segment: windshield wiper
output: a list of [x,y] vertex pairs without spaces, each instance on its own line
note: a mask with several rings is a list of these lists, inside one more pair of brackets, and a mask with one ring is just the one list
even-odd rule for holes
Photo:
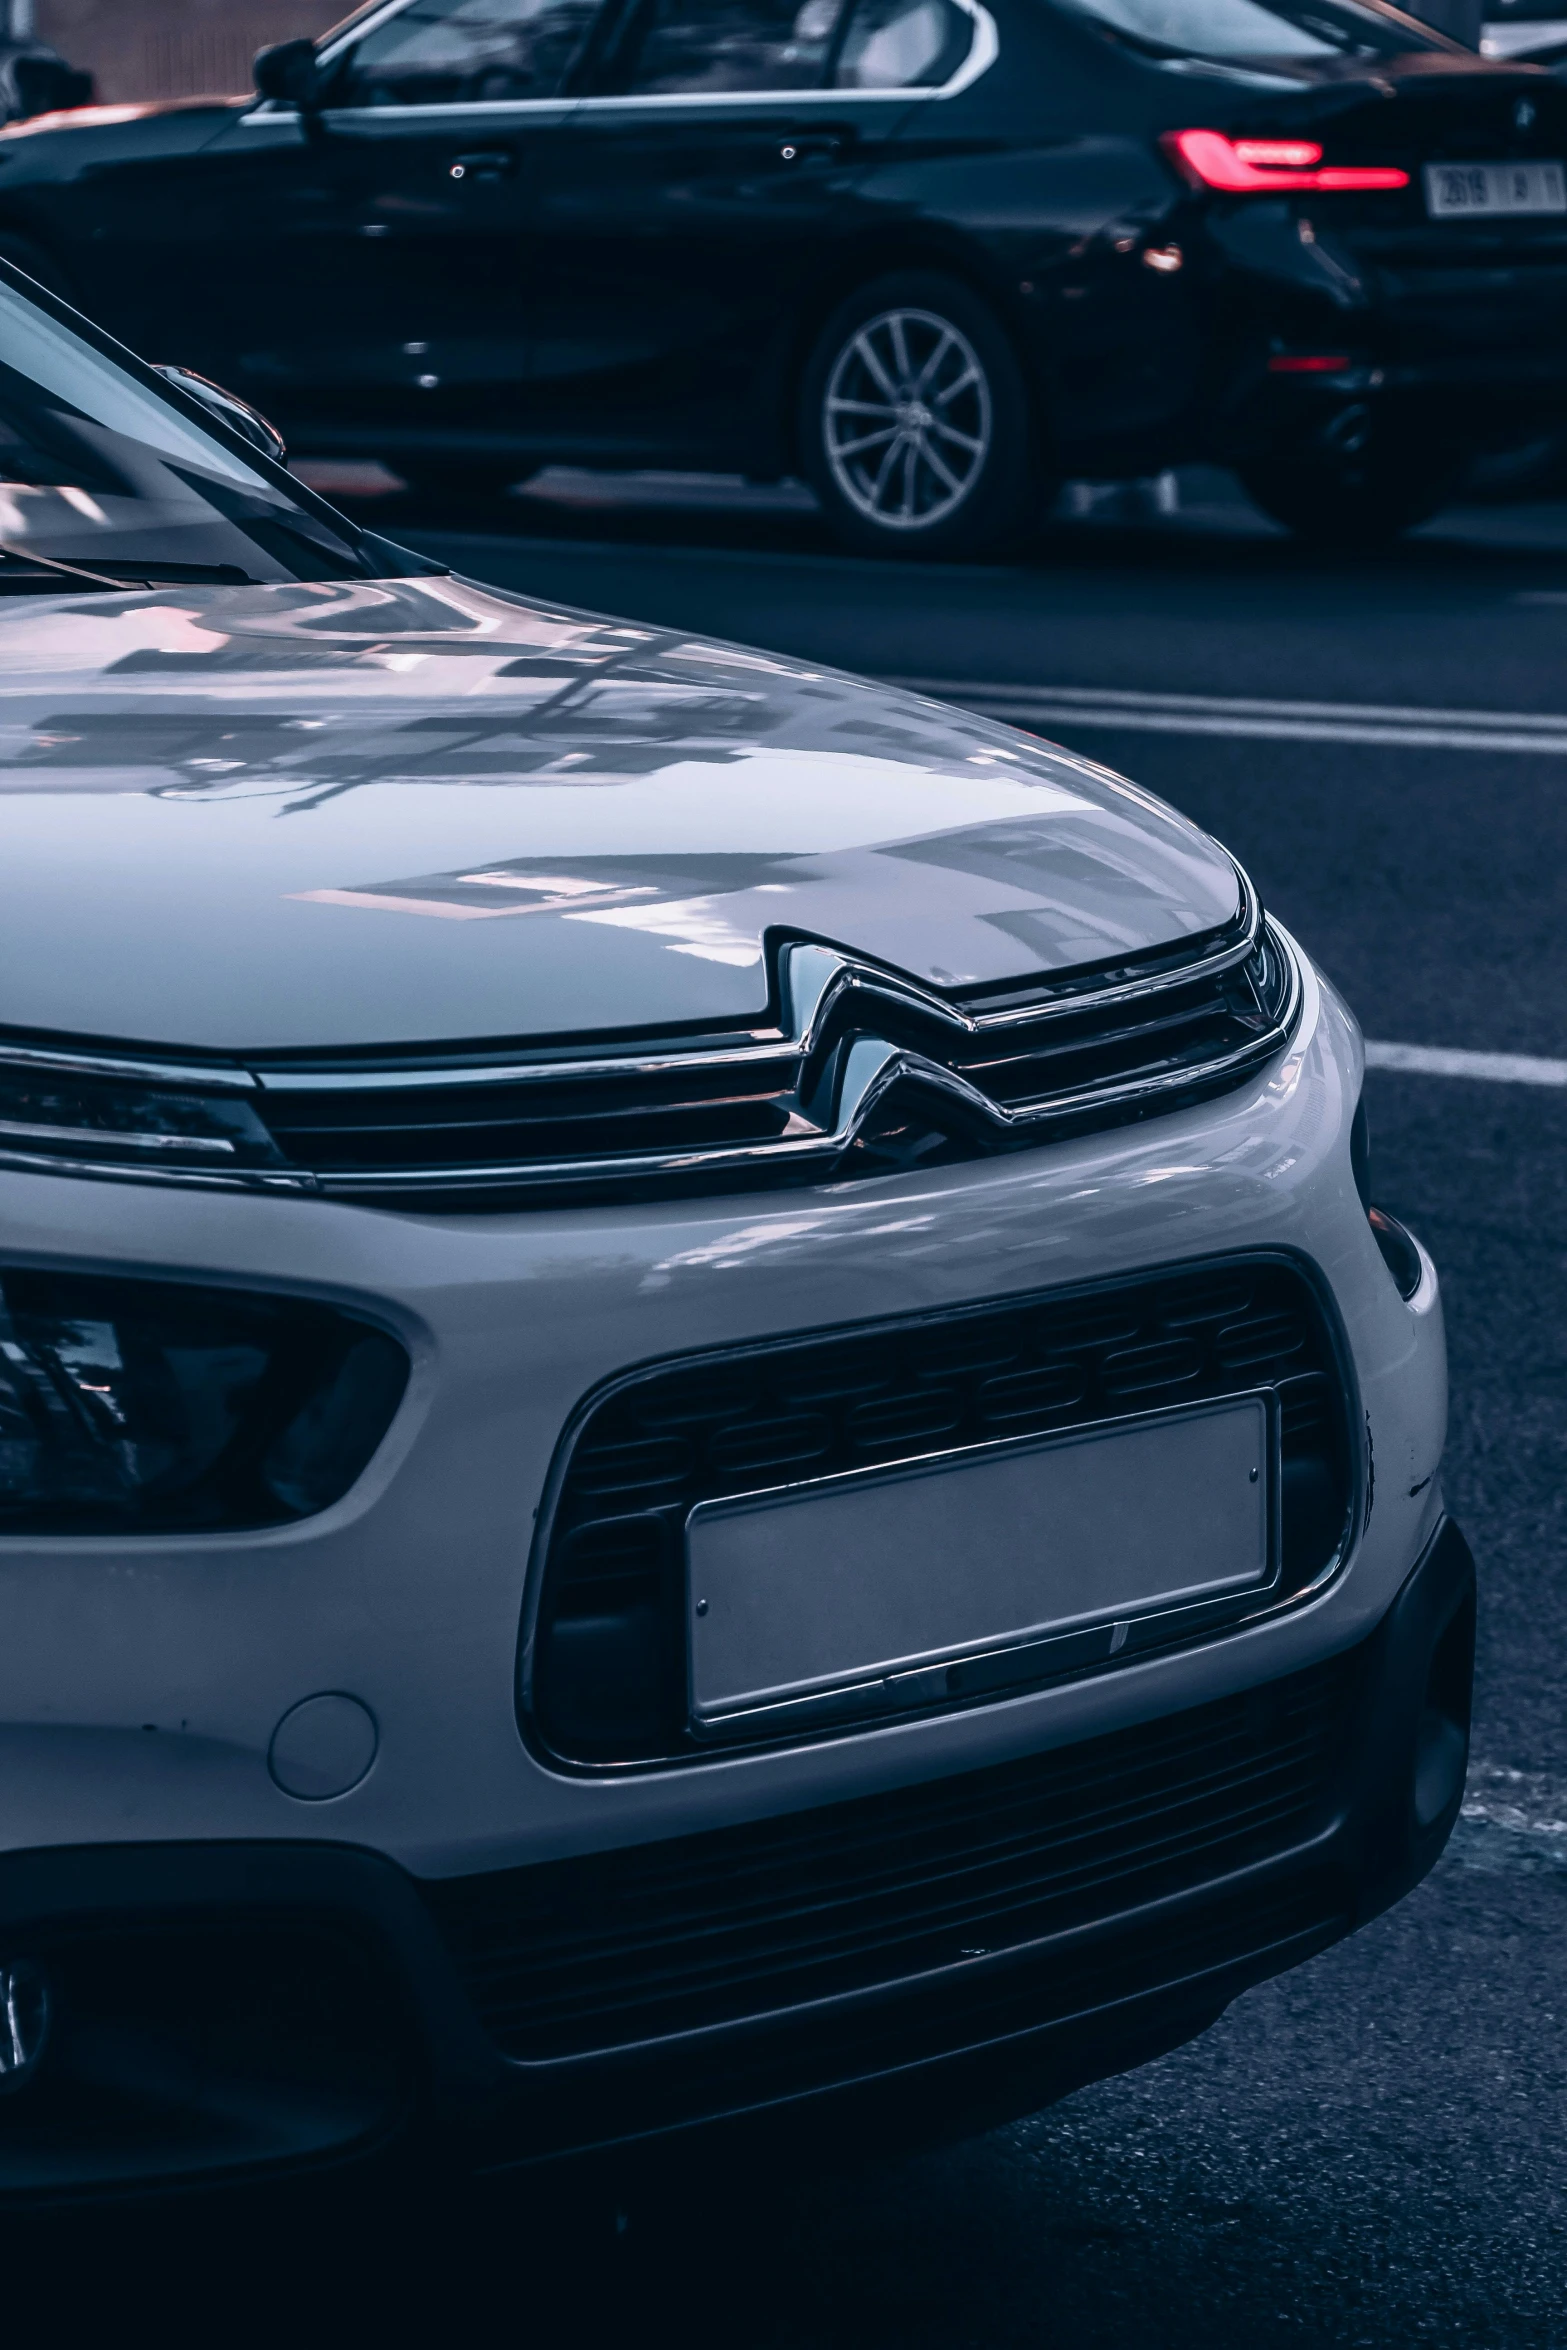
[[128,586],[162,584],[214,584],[234,586],[254,586],[263,584],[237,565],[217,563],[190,563],[171,559],[127,567],[118,584]]
[[36,569],[84,581],[100,589],[121,593],[128,582],[112,578],[83,566],[52,558],[0,541],[0,556],[27,569]]
[[237,565],[170,562],[134,566],[112,574],[0,541],[0,556],[20,566],[87,583],[103,591],[124,592],[160,584],[212,584],[246,586],[262,585]]

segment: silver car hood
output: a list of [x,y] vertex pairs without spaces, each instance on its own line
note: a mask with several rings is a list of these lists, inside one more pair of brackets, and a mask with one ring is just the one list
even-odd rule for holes
[[0,1030],[242,1054],[445,1045],[746,1022],[768,1007],[768,934],[824,940],[948,990],[1105,961],[1216,928],[1237,911],[1237,872],[1223,850],[1166,806],[1090,762],[942,705],[783,658],[524,602],[453,578],[253,588],[198,587],[0,604]]

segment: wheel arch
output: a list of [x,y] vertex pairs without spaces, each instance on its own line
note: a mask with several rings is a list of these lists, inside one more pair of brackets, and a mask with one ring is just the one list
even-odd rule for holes
[[991,309],[1014,352],[1028,399],[1031,425],[1046,447],[1055,439],[1052,369],[1028,333],[1021,296],[971,242],[938,223],[919,222],[869,232],[847,243],[775,333],[760,379],[756,435],[760,473],[790,473],[799,469],[799,401],[806,371],[823,328],[838,305],[859,288],[895,271],[923,270],[953,277]]

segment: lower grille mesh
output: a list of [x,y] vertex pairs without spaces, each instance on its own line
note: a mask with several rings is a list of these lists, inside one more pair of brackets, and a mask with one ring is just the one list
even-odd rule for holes
[[[1302,1588],[1329,1562],[1344,1533],[1351,1491],[1349,1443],[1331,1340],[1312,1287],[1292,1262],[1228,1259],[1187,1270],[790,1342],[718,1362],[706,1357],[659,1365],[607,1394],[578,1428],[546,1535],[530,1705],[545,1744],[558,1755],[585,1763],[676,1757],[686,1749],[682,1530],[690,1508],[713,1499],[1269,1387],[1279,1397],[1283,1480],[1283,1594]],[[1191,1635],[1153,1624],[1132,1630],[1124,1657],[1149,1640]]]
[[1255,1691],[1019,1762],[752,1825],[485,1877],[427,1884],[424,1890],[490,2033],[510,2056],[540,2059],[611,2048],[880,1986],[911,1983],[973,1955],[1009,1951],[1203,1885],[1290,1848],[1310,1833],[1328,1801],[1355,1674],[1353,1660],[1338,1660]]

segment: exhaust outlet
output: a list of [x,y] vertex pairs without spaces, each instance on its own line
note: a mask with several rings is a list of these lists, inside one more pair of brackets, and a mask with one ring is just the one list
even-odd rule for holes
[[1357,402],[1341,408],[1321,428],[1319,438],[1322,446],[1334,456],[1353,457],[1363,453],[1370,438],[1372,421],[1371,412],[1365,403]]

